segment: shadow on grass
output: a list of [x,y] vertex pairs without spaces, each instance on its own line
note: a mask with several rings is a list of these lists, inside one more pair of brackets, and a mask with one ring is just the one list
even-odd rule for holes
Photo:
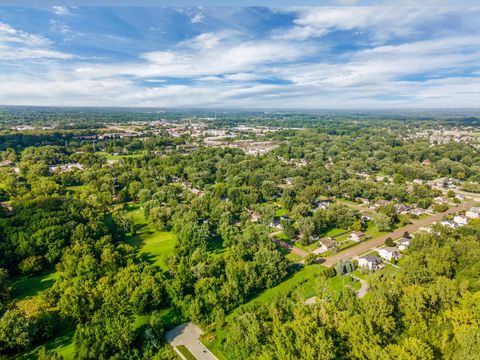
[[18,300],[22,300],[29,297],[35,296],[51,287],[54,284],[58,277],[58,274],[54,272],[50,273],[37,276],[21,278],[17,279],[13,284],[12,291],[12,297]]

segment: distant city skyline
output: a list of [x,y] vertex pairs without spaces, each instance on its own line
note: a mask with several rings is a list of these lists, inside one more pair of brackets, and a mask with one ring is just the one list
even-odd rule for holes
[[279,109],[332,109],[479,108],[480,89],[480,7],[422,7],[388,6],[350,7],[346,6],[282,8],[255,7],[79,7],[54,6],[46,8],[26,7],[0,7],[0,105],[74,106],[113,106],[184,108]]

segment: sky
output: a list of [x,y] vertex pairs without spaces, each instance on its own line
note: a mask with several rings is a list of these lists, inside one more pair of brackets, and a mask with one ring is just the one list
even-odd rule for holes
[[[447,5],[426,7],[382,5],[377,6],[265,7],[225,7],[213,6],[167,7],[50,6],[46,7],[0,7],[0,105],[83,106],[122,106],[178,108],[279,109],[315,109],[480,108],[480,7]],[[356,4],[351,0],[341,0],[342,5]]]

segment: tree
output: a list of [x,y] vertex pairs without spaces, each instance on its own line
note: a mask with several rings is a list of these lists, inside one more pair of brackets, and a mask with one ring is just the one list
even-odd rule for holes
[[392,228],[392,218],[385,214],[381,213],[377,213],[374,217],[374,221],[377,227],[378,231],[390,231]]

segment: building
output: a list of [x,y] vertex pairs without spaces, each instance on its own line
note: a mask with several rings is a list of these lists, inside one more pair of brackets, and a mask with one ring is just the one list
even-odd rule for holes
[[359,231],[353,231],[349,236],[348,238],[351,240],[358,242],[362,240],[365,236],[365,234]]
[[375,203],[375,207],[387,206],[391,204],[391,201],[382,199],[380,200],[379,200]]
[[455,215],[453,221],[456,223],[460,225],[467,225],[469,221],[469,218],[467,216],[463,215]]
[[446,204],[447,202],[447,201],[444,197],[440,196],[438,197],[437,197],[433,199],[435,203],[440,204]]
[[337,246],[337,242],[330,238],[320,239],[320,246],[321,247],[317,248],[321,250],[321,252],[325,252],[335,250]]
[[371,271],[375,271],[375,270],[383,268],[382,260],[378,257],[374,256],[364,256],[358,259],[358,263],[359,267],[363,269],[367,269]]
[[378,250],[379,255],[383,258],[388,261],[397,260],[399,259],[401,255],[398,247],[386,247]]
[[456,229],[461,226],[460,225],[454,221],[448,220],[445,221],[441,221],[440,224],[444,226],[449,227],[452,229]]
[[393,208],[395,208],[395,212],[398,214],[406,214],[410,213],[411,209],[409,206],[402,204],[398,204]]
[[479,218],[480,216],[480,207],[472,207],[472,208],[467,211],[466,211],[465,215],[469,218],[473,219],[474,218]]
[[404,237],[399,241],[398,248],[401,251],[403,251],[409,246],[411,239],[412,238]]

